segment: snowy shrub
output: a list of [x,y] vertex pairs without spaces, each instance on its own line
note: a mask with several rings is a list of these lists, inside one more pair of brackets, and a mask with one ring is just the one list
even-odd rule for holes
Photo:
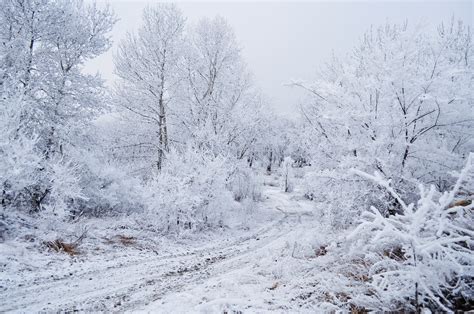
[[232,221],[241,221],[242,217],[249,214],[252,203],[261,199],[260,181],[246,163],[215,155],[211,152],[189,147],[183,150],[172,150],[167,157],[160,172],[155,173],[151,180],[144,183],[143,187],[144,203],[147,215],[154,223],[154,227],[163,231],[178,233],[184,230],[197,231],[209,228],[218,228],[225,227]]
[[[462,187],[471,186],[474,178],[474,154],[471,153],[465,167],[459,175],[456,184],[449,192],[439,193],[433,186],[428,190],[420,184],[420,197],[417,203],[407,204],[392,188],[390,182],[385,180],[378,174],[372,176],[362,172],[356,171],[358,175],[373,181],[386,189],[399,203],[403,209],[402,213],[384,217],[374,206],[364,213],[362,223],[347,237],[352,243],[353,254],[362,255],[365,260],[370,262],[369,283],[376,293],[377,303],[375,307],[385,310],[419,310],[421,306],[437,310],[448,311],[467,304],[474,297],[472,288],[474,260],[472,249],[474,236],[472,212],[474,206],[471,200],[467,199]],[[460,195],[464,198],[459,200]]]
[[314,170],[307,173],[302,183],[302,187],[305,197],[317,203],[322,204],[319,215],[324,223],[334,228],[349,228],[354,222],[354,217],[358,217],[365,206],[376,202],[379,194],[375,193],[371,185],[359,182],[352,177],[349,173],[339,170]]
[[61,217],[69,217],[71,207],[71,202],[84,198],[79,180],[80,180],[77,166],[70,161],[66,161],[59,158],[48,163],[47,162],[47,167],[49,178],[46,188],[48,192],[46,196],[46,200],[43,208],[48,212]]
[[239,202],[244,200],[249,199],[253,201],[260,201],[262,197],[262,193],[261,189],[262,185],[261,178],[250,168],[244,163],[237,163],[234,168],[228,180],[228,188],[232,191],[234,199]]
[[[0,181],[2,188],[1,205],[5,207],[26,212],[45,212],[56,215],[64,216],[68,200],[73,198],[80,197],[81,190],[78,184],[78,180],[75,166],[69,161],[59,158],[48,160],[39,152],[37,147],[38,139],[34,134],[28,136],[19,125],[21,126],[19,114],[13,111],[10,103],[2,102],[2,108],[4,109],[0,118],[0,131],[3,135],[0,140]],[[24,103],[20,99],[17,104],[20,108]]]
[[[114,214],[137,209],[136,202],[141,199],[138,192],[139,181],[128,178],[120,171],[99,161],[92,153],[85,150],[71,150],[68,157],[57,154],[49,158],[45,157],[38,146],[38,138],[32,134],[27,135],[18,127],[20,115],[8,104],[2,101],[3,109],[0,119],[0,131],[3,135],[0,139],[0,166],[1,206],[12,211],[21,211],[27,213],[38,213],[45,216],[50,215],[65,219],[82,215],[95,215]],[[17,101],[16,106],[21,107],[25,102]]]
[[37,183],[37,173],[40,168],[41,159],[40,155],[36,153],[35,146],[38,140],[37,137],[31,136],[29,138],[21,128],[21,121],[19,112],[23,104],[22,98],[2,98],[0,101],[0,171],[1,196],[1,204],[3,208],[15,204],[19,207],[26,206],[21,199],[23,194],[27,193],[27,189]]
[[145,189],[147,212],[150,217],[156,221],[158,226],[165,229],[164,231],[178,232],[182,230],[200,230],[211,227],[223,227],[225,218],[230,215],[236,206],[233,197],[232,192],[226,189],[226,180],[230,174],[226,163],[226,159],[222,157],[216,157],[211,154],[198,150],[187,148],[184,152],[172,151],[168,154],[162,170],[151,182],[147,183]]
[[145,206],[143,198],[143,190],[141,181],[128,175],[123,171],[114,166],[102,163],[97,157],[84,154],[80,169],[80,183],[83,197],[75,199],[74,203],[70,204],[72,217],[75,218],[82,216],[92,216],[96,217],[105,216],[111,216],[127,214],[138,212],[143,212]]
[[35,141],[20,135],[17,140],[11,141],[6,137],[6,142],[2,140],[0,143],[0,156],[1,160],[0,167],[1,199],[1,204],[4,207],[10,204],[16,204],[20,206],[19,202],[21,198],[20,193],[26,193],[27,189],[37,183],[36,173],[40,167],[40,158],[34,151]]

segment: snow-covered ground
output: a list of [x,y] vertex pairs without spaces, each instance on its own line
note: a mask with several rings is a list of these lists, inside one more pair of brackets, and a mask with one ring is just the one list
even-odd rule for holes
[[[155,312],[221,312],[225,310],[244,311],[287,311],[293,308],[300,309],[302,298],[297,297],[305,292],[298,291],[297,278],[302,274],[296,274],[308,259],[304,258],[305,248],[301,246],[299,239],[308,237],[308,233],[314,233],[316,222],[312,212],[314,205],[298,197],[298,193],[283,193],[279,187],[266,186],[264,190],[264,201],[260,203],[253,218],[252,228],[234,229],[211,233],[196,238],[191,235],[182,239],[150,239],[150,234],[134,233],[131,240],[95,235],[103,241],[96,248],[89,244],[78,255],[71,257],[63,253],[30,251],[27,246],[18,247],[18,243],[2,243],[2,272],[0,298],[0,312],[18,312],[70,310],[88,311],[93,310],[137,310]],[[314,253],[313,248],[306,248],[310,255]]]

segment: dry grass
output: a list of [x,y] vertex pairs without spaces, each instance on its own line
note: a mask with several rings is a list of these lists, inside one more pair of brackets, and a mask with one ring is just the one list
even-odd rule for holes
[[136,238],[135,238],[132,236],[118,235],[117,238],[119,242],[123,245],[127,246],[134,245],[136,242]]
[[129,246],[136,245],[136,238],[132,236],[120,235],[121,234],[114,236],[111,238],[104,237],[103,239],[105,240],[104,243],[107,244],[111,245],[116,244],[120,244],[125,246]]
[[472,204],[472,200],[468,199],[464,199],[466,200],[459,200],[455,202],[452,203],[449,207],[449,208],[456,207],[466,207]]
[[370,281],[370,279],[368,275],[369,273],[370,264],[367,261],[363,259],[352,259],[350,263],[345,267],[343,272],[341,274],[349,278],[351,278],[359,282],[366,282]]
[[350,304],[350,313],[353,314],[365,314],[370,312],[366,309],[362,307],[357,306],[352,304]]
[[53,241],[47,241],[43,243],[49,248],[57,252],[63,252],[68,254],[72,256],[77,255],[80,253],[77,249],[77,244],[75,243],[66,243],[62,240],[61,239],[57,239]]

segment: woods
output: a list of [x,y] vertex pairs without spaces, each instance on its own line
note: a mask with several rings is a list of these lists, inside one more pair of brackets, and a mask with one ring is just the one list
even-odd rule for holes
[[[120,244],[133,246],[144,233],[150,239],[171,239],[176,242],[219,235],[220,240],[254,228],[268,201],[274,211],[268,220],[283,212],[285,220],[296,213],[280,204],[310,208],[308,217],[298,212],[298,219],[312,222],[294,242],[289,259],[298,280],[289,279],[287,289],[306,291],[288,300],[301,310],[402,311],[438,311],[473,310],[473,248],[474,148],[473,46],[470,25],[454,19],[437,25],[389,24],[369,29],[349,54],[331,58],[312,81],[294,80],[288,85],[308,93],[295,120],[276,115],[244,60],[241,45],[231,25],[221,15],[190,22],[176,4],[154,4],[146,7],[135,31],[128,32],[114,51],[116,82],[108,88],[99,75],[84,74],[85,63],[112,48],[111,32],[118,19],[109,6],[75,0],[5,0],[0,3],[0,179],[1,189],[0,240],[4,254],[2,274],[21,268],[30,255],[39,260],[55,258],[68,244],[60,239],[69,235],[75,251],[83,240],[88,251],[113,238],[128,239]],[[283,259],[279,256],[271,267],[281,267]],[[14,279],[5,279],[0,285],[7,288]],[[283,195],[276,199],[273,188]]]

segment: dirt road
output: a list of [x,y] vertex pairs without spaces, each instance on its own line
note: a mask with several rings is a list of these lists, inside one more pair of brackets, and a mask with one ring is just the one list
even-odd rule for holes
[[0,312],[19,311],[23,312],[40,311],[87,311],[96,310],[131,311],[135,310],[154,311],[178,309],[174,303],[178,301],[191,290],[196,304],[189,302],[189,307],[181,303],[179,311],[189,309],[201,303],[211,302],[199,291],[209,291],[213,289],[223,289],[214,283],[224,280],[237,281],[233,276],[240,271],[245,274],[249,272],[248,268],[253,266],[260,258],[271,256],[273,245],[282,246],[287,240],[286,236],[307,220],[301,218],[312,214],[302,209],[289,195],[281,192],[276,188],[267,188],[265,206],[274,207],[274,219],[253,233],[238,238],[230,242],[220,243],[212,247],[199,248],[189,253],[161,256],[151,254],[133,258],[129,261],[105,266],[100,265],[82,273],[60,278],[53,277],[36,279],[30,282],[25,282],[19,287],[10,288],[0,293]]

